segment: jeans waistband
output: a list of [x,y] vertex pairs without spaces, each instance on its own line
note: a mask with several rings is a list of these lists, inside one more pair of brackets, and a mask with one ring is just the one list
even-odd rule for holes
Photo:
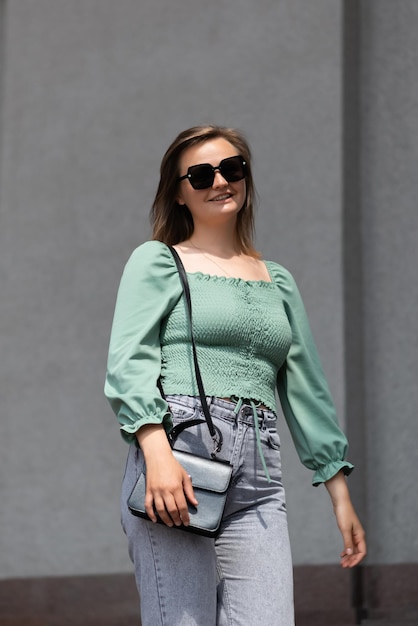
[[[253,400],[242,398],[228,400],[214,396],[206,398],[211,416],[234,422],[239,421],[254,427],[258,451],[268,483],[271,480],[262,449],[260,434],[260,428],[267,428],[269,421],[274,423],[276,420],[276,416],[274,412],[258,408]],[[167,396],[166,399],[169,404],[177,402],[181,405],[194,409],[201,406],[200,398],[192,396],[180,396]]]
[[[214,396],[207,396],[206,398],[211,415],[230,421],[235,421],[238,419],[244,423],[254,426],[254,409],[250,399],[234,399],[228,400]],[[178,395],[168,395],[166,399],[168,403],[175,402],[192,409],[196,407],[201,408],[201,402],[199,397]],[[256,410],[255,412],[258,418],[258,423],[260,426],[267,421],[276,421],[277,417],[274,411],[258,408],[255,402]],[[239,406],[239,412],[236,411]]]

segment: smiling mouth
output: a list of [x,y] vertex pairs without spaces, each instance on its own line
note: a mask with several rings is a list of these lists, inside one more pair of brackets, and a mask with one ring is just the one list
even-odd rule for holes
[[221,194],[211,199],[210,201],[221,201],[226,200],[232,197],[232,194],[228,193],[224,193],[226,194]]

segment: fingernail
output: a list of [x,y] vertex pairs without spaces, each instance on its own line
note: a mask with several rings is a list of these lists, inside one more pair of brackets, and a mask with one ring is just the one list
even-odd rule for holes
[[351,548],[347,548],[346,550],[346,554],[348,555],[352,555],[353,554],[353,550]]

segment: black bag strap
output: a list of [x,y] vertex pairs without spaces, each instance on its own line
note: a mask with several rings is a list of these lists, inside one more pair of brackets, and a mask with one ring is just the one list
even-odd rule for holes
[[170,439],[173,443],[180,432],[189,427],[206,421],[211,436],[215,445],[212,455],[213,457],[221,450],[222,444],[222,434],[220,430],[214,426],[209,410],[198,361],[195,341],[193,332],[192,317],[192,307],[190,291],[186,272],[182,262],[177,252],[172,246],[168,246],[172,254],[177,266],[185,297],[190,327],[190,333],[196,380],[200,397],[201,405],[205,420],[190,420],[173,428],[170,434]]

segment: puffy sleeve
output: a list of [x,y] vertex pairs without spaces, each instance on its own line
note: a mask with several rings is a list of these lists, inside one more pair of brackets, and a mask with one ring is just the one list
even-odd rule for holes
[[330,479],[341,469],[346,475],[352,471],[353,465],[345,460],[348,447],[347,439],[339,426],[333,401],[311,331],[302,299],[294,279],[286,269],[273,263],[270,267],[273,279],[280,289],[283,297],[283,303],[292,332],[291,345],[285,361],[278,373],[277,386],[280,402],[298,454],[303,464],[314,471],[312,482],[315,486]]
[[181,296],[181,286],[174,260],[168,248],[160,242],[150,241],[136,248],[125,266],[118,291],[111,333],[105,387],[105,394],[119,421],[122,437],[129,443],[136,441],[135,433],[142,425],[162,423],[167,432],[172,426],[171,418],[166,401],[162,398],[157,385],[161,367],[160,324],[163,319],[173,307]]

